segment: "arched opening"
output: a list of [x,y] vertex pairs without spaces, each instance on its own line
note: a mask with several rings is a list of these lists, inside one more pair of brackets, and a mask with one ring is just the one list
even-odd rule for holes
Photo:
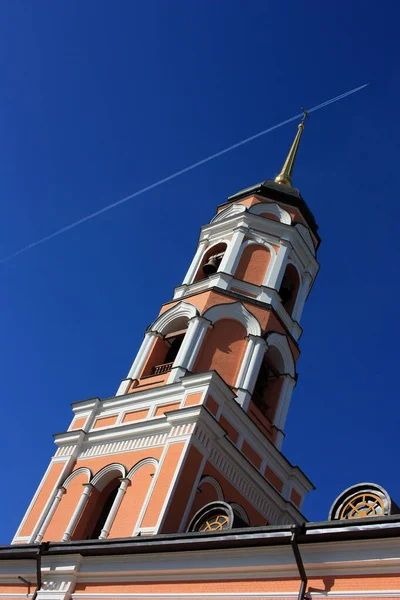
[[288,264],[283,277],[279,292],[282,302],[282,304],[285,308],[289,315],[291,315],[293,311],[297,296],[300,286],[300,278],[297,270],[293,264]]
[[237,321],[230,319],[221,319],[216,322],[211,330],[209,330],[204,340],[200,354],[195,364],[194,372],[204,372],[212,370],[216,371],[228,385],[234,386],[247,343],[246,340],[247,332],[245,327]]
[[253,402],[260,412],[272,423],[273,423],[277,407],[279,402],[279,398],[282,382],[280,379],[281,376],[279,372],[273,364],[272,360],[266,355],[265,355],[257,378],[252,397]]
[[[104,527],[117,493],[120,483],[120,472],[116,478],[115,474],[111,474],[112,478],[103,489],[93,488],[92,492],[83,512],[72,535],[71,540],[97,539]],[[105,476],[108,480],[110,473]]]
[[163,337],[157,337],[154,342],[153,346],[150,351],[148,359],[146,362],[141,376],[144,377],[148,376],[161,375],[170,371],[177,356],[186,334],[188,319],[187,317],[177,317],[168,327]]
[[217,272],[227,247],[227,243],[220,243],[208,249],[204,255],[196,275],[193,282],[196,282],[204,279]]
[[86,539],[98,539],[105,524],[117,494],[120,482],[117,478],[108,485],[100,496],[98,503],[100,509],[100,513],[97,518],[92,525],[91,531],[89,530]]
[[235,273],[235,278],[259,286],[263,284],[271,256],[269,249],[265,246],[258,244],[248,244],[243,251]]

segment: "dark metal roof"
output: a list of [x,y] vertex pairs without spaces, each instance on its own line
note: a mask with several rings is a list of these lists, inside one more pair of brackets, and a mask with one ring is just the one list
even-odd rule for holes
[[289,525],[254,527],[207,533],[195,532],[111,539],[64,542],[47,542],[40,544],[0,546],[0,560],[21,559],[35,559],[40,549],[42,556],[77,554],[89,556],[135,554],[219,549],[282,545],[290,544],[291,534],[296,531],[298,543],[302,544],[367,539],[400,537],[400,515],[391,515],[383,517],[373,517],[340,521],[328,521],[312,523],[306,523],[301,526]]
[[318,226],[314,216],[297,188],[283,186],[271,180],[265,180],[265,181],[248,188],[242,190],[233,195],[228,198],[228,203],[243,198],[252,194],[256,194],[260,196],[298,208],[301,212],[318,241],[318,245],[320,244],[321,240],[318,234]]

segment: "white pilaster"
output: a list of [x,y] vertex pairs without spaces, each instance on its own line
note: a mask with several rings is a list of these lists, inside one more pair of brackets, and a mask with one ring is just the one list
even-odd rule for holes
[[198,247],[195,255],[190,266],[182,283],[182,285],[187,285],[192,283],[200,265],[202,256],[204,252],[207,248],[210,242],[207,241],[203,241]]
[[291,245],[289,241],[281,239],[281,245],[272,265],[269,274],[268,280],[263,285],[279,290],[285,271],[289,255],[291,249]]
[[132,482],[127,478],[121,478],[120,481],[121,482],[119,487],[115,498],[103,528],[99,536],[99,539],[104,539],[108,537],[109,533],[122,500],[128,486]]
[[276,441],[276,445],[280,450],[284,437],[283,433],[291,398],[292,393],[294,388],[296,384],[296,380],[288,374],[282,376],[284,380],[281,391],[280,395],[279,402],[275,415],[273,424],[277,427],[278,431]]
[[85,507],[87,503],[93,488],[93,484],[87,483],[89,484],[84,484],[84,488],[79,501],[63,536],[61,541],[65,542],[69,541],[79,519],[82,514]]
[[246,228],[240,227],[236,229],[225,252],[222,260],[218,269],[219,272],[227,273],[232,275],[235,273],[237,265],[239,261],[240,255],[240,249],[243,242],[246,231]]
[[144,339],[135,359],[129,372],[127,378],[134,379],[138,378],[144,365],[146,358],[147,358],[153,343],[154,339],[160,335],[158,332],[150,331],[146,333]]
[[259,372],[264,355],[267,349],[267,342],[260,336],[249,334],[247,337],[248,341],[244,357],[243,358],[237,378],[235,386],[238,389],[247,393],[238,394],[239,402],[244,410],[247,410],[250,399],[250,396],[254,388]]
[[178,353],[175,359],[174,364],[168,379],[168,383],[172,383],[176,381],[188,370],[192,368],[196,359],[207,330],[210,326],[210,321],[200,316],[192,317],[188,322],[188,328]]
[[42,540],[46,530],[66,490],[64,487],[60,487],[46,516],[34,541],[34,543],[40,543]]
[[303,274],[301,287],[297,295],[296,301],[293,310],[292,315],[292,319],[299,322],[302,314],[306,299],[312,284],[312,279],[311,274],[307,272]]

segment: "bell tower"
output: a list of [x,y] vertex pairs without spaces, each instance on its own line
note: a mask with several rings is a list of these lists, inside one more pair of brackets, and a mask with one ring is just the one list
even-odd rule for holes
[[73,404],[73,418],[66,432],[55,435],[56,451],[12,543],[109,538],[272,524],[300,523],[305,520],[301,512],[304,495],[314,487],[301,470],[289,462],[281,451],[288,409],[297,378],[296,369],[301,332],[301,313],[319,268],[315,255],[320,242],[315,220],[298,190],[292,187],[291,175],[304,126],[304,117],[280,174],[274,181],[268,180],[234,194],[218,208],[213,220],[201,229],[197,249],[184,279],[147,331],[127,377],[121,381],[115,396],[105,399],[93,398]]

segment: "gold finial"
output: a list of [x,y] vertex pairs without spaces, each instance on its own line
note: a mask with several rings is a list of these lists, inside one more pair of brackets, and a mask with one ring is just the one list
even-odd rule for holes
[[298,149],[305,122],[308,117],[308,113],[302,106],[302,110],[304,114],[302,120],[298,126],[298,130],[285,162],[279,175],[275,178],[275,182],[276,182],[282,185],[292,187],[292,182],[291,178]]

